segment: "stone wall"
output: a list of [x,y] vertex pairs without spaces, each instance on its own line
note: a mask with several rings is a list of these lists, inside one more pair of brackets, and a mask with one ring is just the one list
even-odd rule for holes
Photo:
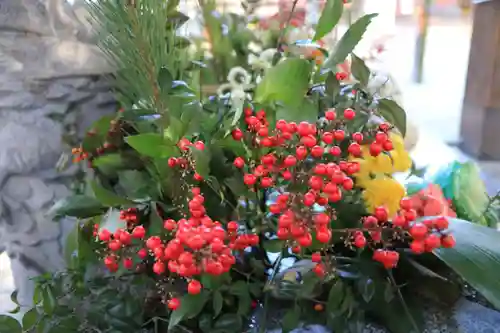
[[30,277],[63,268],[65,264],[63,253],[65,236],[74,226],[74,221],[66,220],[56,223],[46,216],[46,211],[56,200],[69,194],[68,184],[77,168],[72,165],[62,173],[56,166],[71,149],[62,138],[73,138],[77,141],[91,123],[105,113],[112,112],[116,107],[108,82],[102,75],[110,72],[110,68],[96,47],[90,43],[91,32],[78,2],[74,8],[68,6],[66,0],[0,0],[0,236],[0,250],[8,253],[16,287],[19,291],[19,300],[24,303],[30,303],[33,287]]

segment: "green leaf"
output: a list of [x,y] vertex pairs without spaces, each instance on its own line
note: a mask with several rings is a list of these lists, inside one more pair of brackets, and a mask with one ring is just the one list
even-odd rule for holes
[[300,323],[300,316],[301,314],[300,307],[296,305],[295,306],[287,311],[283,317],[281,326],[283,333],[287,333],[290,332],[298,327]]
[[277,119],[282,119],[288,121],[292,121],[296,122],[307,121],[313,123],[317,121],[319,112],[318,111],[318,105],[312,100],[304,98],[299,105],[295,107],[286,105],[280,106],[277,109],[276,115]]
[[103,144],[107,136],[109,130],[111,126],[111,121],[115,119],[115,115],[106,115],[96,121],[91,125],[90,129],[96,133],[93,135],[86,135],[82,142],[82,146],[83,150],[89,152],[93,151],[99,147]]
[[373,297],[375,293],[375,286],[374,282],[370,278],[364,277],[363,277],[357,281],[357,284],[358,290],[366,303],[370,302]]
[[22,333],[23,330],[20,323],[15,319],[12,317],[5,315],[0,315],[0,333]]
[[166,67],[162,67],[159,72],[158,77],[158,83],[163,93],[167,93],[171,90],[172,86],[172,83],[174,79],[170,71]]
[[151,195],[156,194],[151,192],[155,192],[154,185],[150,177],[147,173],[136,170],[126,170],[118,173],[119,181],[119,185],[124,191],[128,199],[143,199],[151,197]]
[[236,282],[230,286],[230,293],[237,296],[242,295],[249,294],[249,290],[248,283],[245,282],[240,280]]
[[110,207],[124,205],[129,205],[133,202],[121,197],[99,185],[96,181],[91,181],[91,187],[97,200],[99,200],[102,204]]
[[195,163],[195,169],[197,173],[201,175],[204,179],[208,178],[210,170],[209,166],[210,160],[210,159],[209,153],[206,148],[203,150],[199,150],[193,147],[191,150],[193,154]]
[[352,24],[336,45],[335,50],[331,54],[329,58],[325,61],[324,67],[335,71],[335,66],[343,62],[347,57],[354,49],[362,38],[368,26],[371,22],[378,14],[369,14],[360,18],[354,23]]
[[338,23],[341,17],[343,12],[344,2],[343,0],[327,0],[327,1],[323,9],[322,13],[316,26],[316,31],[313,40],[315,41],[319,40],[325,36],[333,30]]
[[68,216],[80,218],[87,218],[99,215],[106,211],[106,208],[95,198],[84,195],[72,195],[74,196],[67,197],[58,201],[51,207],[47,213],[49,216],[60,217]]
[[182,320],[192,318],[197,316],[202,310],[206,303],[208,299],[207,293],[203,292],[197,295],[190,295],[188,294],[182,297],[180,301],[181,304],[179,309],[172,311],[169,322],[168,329],[170,330],[174,327],[178,325]]
[[64,248],[64,255],[66,263],[69,267],[74,268],[73,265],[73,258],[75,254],[78,250],[79,232],[80,230],[78,223],[77,222],[75,226],[73,229],[69,234],[66,239],[65,245]]
[[121,155],[117,153],[109,154],[100,156],[96,158],[92,161],[92,165],[98,169],[103,173],[107,175],[113,173],[116,169],[120,169],[125,167],[124,161]]
[[388,122],[395,126],[399,130],[403,137],[406,135],[406,126],[407,124],[406,113],[395,101],[388,99],[383,98],[378,101],[378,111],[381,116]]
[[178,149],[174,143],[158,134],[152,133],[147,133],[138,135],[125,137],[126,142],[134,149],[141,154],[149,157],[166,158],[176,155],[178,153]]
[[173,116],[170,116],[169,126],[165,129],[164,133],[165,137],[169,139],[173,142],[177,142],[184,136],[185,132],[185,125],[182,121],[177,118]]
[[363,59],[362,59],[358,57],[353,53],[351,55],[351,69],[352,73],[357,80],[361,83],[361,85],[366,87],[368,83],[370,78],[370,74],[371,74],[369,69],[366,65]]
[[222,295],[220,291],[215,291],[213,295],[213,316],[214,318],[218,316],[222,310],[223,304],[223,299]]
[[344,298],[345,293],[344,292],[344,286],[341,280],[339,279],[334,282],[329,292],[326,308],[327,312],[333,312],[338,311],[341,305]]
[[329,72],[325,82],[326,88],[326,93],[331,97],[335,97],[339,94],[341,89],[340,84],[340,83],[333,72]]
[[224,314],[215,322],[214,327],[214,331],[227,333],[238,332],[241,330],[243,324],[242,321],[241,317],[239,315],[230,313],[225,313],[227,314]]
[[36,323],[38,319],[39,315],[36,308],[33,308],[24,314],[24,315],[22,319],[22,325],[24,330],[27,331],[31,329]]
[[56,306],[56,300],[51,287],[46,286],[43,290],[42,293],[42,297],[43,309],[46,314],[51,315],[53,312]]
[[263,242],[263,246],[266,251],[274,253],[281,252],[284,246],[284,241],[276,239],[277,240],[266,240]]
[[500,280],[497,275],[500,270],[500,233],[490,228],[482,226],[458,219],[448,218],[450,222],[450,226],[449,230],[456,240],[456,244],[454,248],[447,249],[441,248],[434,251],[435,255],[450,267],[494,306],[500,310]]
[[293,58],[289,58],[269,69],[263,79],[256,88],[255,99],[256,103],[262,103],[281,102],[288,106],[295,107],[299,107],[309,86],[309,79],[311,67],[310,63],[306,59]]

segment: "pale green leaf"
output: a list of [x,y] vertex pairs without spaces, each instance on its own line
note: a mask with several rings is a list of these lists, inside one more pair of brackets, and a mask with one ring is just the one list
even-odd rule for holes
[[338,23],[341,17],[343,12],[344,2],[343,0],[327,0],[319,20],[316,26],[316,31],[313,40],[315,41],[319,40],[325,36],[333,30]]
[[383,98],[378,101],[378,113],[388,122],[396,127],[403,136],[407,135],[406,134],[406,130],[407,120],[406,113],[395,101],[388,99]]

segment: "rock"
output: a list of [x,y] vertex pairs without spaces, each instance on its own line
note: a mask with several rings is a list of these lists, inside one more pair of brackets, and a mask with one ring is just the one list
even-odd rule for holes
[[62,153],[68,153],[70,149],[62,140],[63,135],[72,134],[77,142],[91,123],[103,115],[114,111],[117,105],[103,76],[111,71],[97,47],[78,39],[87,30],[65,4],[65,0],[0,0],[0,143],[0,244],[0,248],[4,248],[9,256],[19,301],[24,305],[31,304],[33,289],[32,277],[64,268],[65,264],[63,252],[66,236],[75,226],[75,221],[67,218],[56,224],[44,214],[57,200],[71,194],[68,185],[73,181],[74,167],[62,174],[55,169]]

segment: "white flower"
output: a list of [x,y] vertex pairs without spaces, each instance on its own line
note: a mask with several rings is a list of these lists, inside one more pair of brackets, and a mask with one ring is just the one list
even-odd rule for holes
[[251,76],[244,68],[240,67],[233,67],[228,74],[227,79],[228,82],[234,86],[243,85],[247,85],[251,83]]
[[269,63],[272,63],[272,61],[276,53],[276,49],[272,48],[262,51],[259,57],[262,61],[265,61]]
[[256,43],[254,42],[250,42],[248,46],[248,48],[251,52],[258,53],[262,51],[262,47]]

